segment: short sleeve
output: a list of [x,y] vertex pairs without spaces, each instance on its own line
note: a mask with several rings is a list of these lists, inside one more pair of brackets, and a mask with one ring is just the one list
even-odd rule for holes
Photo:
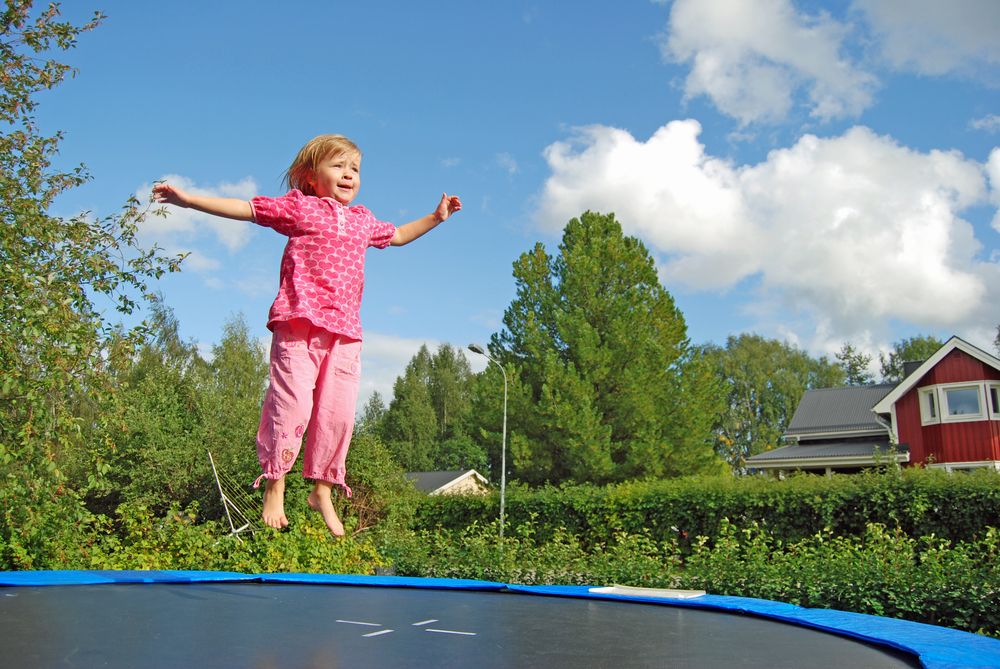
[[362,206],[356,207],[362,211],[368,222],[368,246],[382,249],[389,246],[396,231],[396,226],[391,223],[378,220],[371,211]]
[[284,236],[294,236],[301,233],[304,219],[301,212],[305,197],[300,191],[293,189],[283,196],[278,198],[260,196],[254,197],[250,202],[256,224],[271,228]]

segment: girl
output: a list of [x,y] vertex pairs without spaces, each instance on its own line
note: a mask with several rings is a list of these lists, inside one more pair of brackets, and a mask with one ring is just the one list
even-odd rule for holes
[[254,485],[265,479],[263,521],[277,530],[288,525],[284,510],[285,478],[300,450],[303,433],[308,432],[302,474],[315,482],[307,503],[320,513],[333,536],[342,536],[345,530],[331,502],[332,485],[340,485],[349,498],[352,492],[345,482],[345,461],[352,434],[359,381],[362,330],[359,315],[364,279],[364,262],[366,247],[402,246],[420,237],[462,208],[458,197],[443,194],[434,212],[399,227],[377,220],[365,206],[351,205],[360,187],[361,152],[353,142],[340,135],[321,135],[308,142],[300,151],[285,175],[290,191],[278,199],[259,196],[249,201],[193,195],[166,183],[154,185],[153,196],[156,201],[269,227],[289,238],[282,256],[278,294],[271,307],[267,327],[273,332],[270,356],[270,383],[265,396],[257,438],[258,456],[263,472]]

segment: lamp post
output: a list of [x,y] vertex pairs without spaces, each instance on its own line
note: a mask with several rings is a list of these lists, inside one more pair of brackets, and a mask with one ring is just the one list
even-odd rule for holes
[[504,534],[505,487],[506,479],[506,445],[507,407],[507,377],[504,367],[496,360],[486,353],[483,347],[477,344],[471,344],[467,347],[473,352],[482,355],[499,367],[504,379],[503,425],[502,430],[501,476],[500,507],[500,538],[502,542]]

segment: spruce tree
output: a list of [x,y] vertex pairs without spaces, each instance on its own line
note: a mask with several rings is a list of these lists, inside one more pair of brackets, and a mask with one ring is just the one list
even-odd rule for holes
[[668,291],[660,283],[651,254],[639,240],[624,235],[615,216],[587,212],[567,224],[557,254],[551,257],[540,243],[513,264],[517,295],[504,316],[504,329],[490,341],[491,355],[509,366],[508,374],[517,378],[511,393],[509,417],[513,476],[528,482],[606,482],[720,471],[720,461],[714,456],[711,427],[722,400],[687,338],[685,320]]

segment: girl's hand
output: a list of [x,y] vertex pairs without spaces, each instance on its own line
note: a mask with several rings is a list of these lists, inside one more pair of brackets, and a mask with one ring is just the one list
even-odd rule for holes
[[164,203],[187,208],[191,206],[191,198],[188,193],[177,187],[166,183],[160,183],[153,186],[152,193],[154,201],[160,203]]
[[441,223],[453,214],[461,210],[462,206],[461,202],[458,196],[449,196],[444,192],[434,214],[435,218]]
[[422,236],[461,209],[462,205],[458,196],[449,196],[443,192],[440,202],[434,212],[397,228],[390,243],[394,246],[403,246]]

